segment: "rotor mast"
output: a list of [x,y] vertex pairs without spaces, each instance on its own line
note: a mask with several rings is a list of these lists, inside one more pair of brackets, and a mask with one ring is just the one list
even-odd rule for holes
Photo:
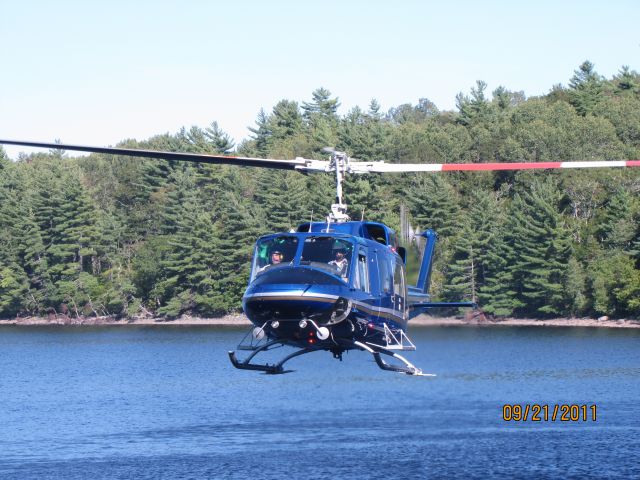
[[343,201],[343,193],[342,184],[345,174],[348,170],[349,158],[346,153],[336,151],[332,149],[325,149],[323,150],[331,154],[331,158],[328,170],[335,169],[336,175],[336,201],[331,206],[331,210],[327,218],[327,223],[342,223],[351,220],[347,213],[347,205]]

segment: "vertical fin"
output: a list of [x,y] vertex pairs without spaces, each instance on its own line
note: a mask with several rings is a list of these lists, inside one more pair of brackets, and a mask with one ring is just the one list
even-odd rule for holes
[[436,233],[433,229],[429,229],[420,234],[420,235],[425,238],[426,242],[416,287],[421,293],[428,293],[432,268],[433,258],[435,250],[435,246],[438,238]]

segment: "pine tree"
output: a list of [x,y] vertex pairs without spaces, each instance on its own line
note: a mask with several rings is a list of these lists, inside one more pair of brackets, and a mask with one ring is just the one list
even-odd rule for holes
[[93,258],[96,254],[97,232],[91,202],[80,182],[80,171],[76,168],[66,168],[60,164],[52,163],[36,164],[34,185],[36,189],[33,201],[33,211],[46,247],[47,275],[51,280],[52,286],[48,304],[54,308],[63,303],[63,311],[70,307],[73,314],[80,315],[85,305],[90,310],[86,313],[96,313],[90,304],[91,300],[82,286],[88,282],[79,282],[79,273],[86,272],[90,275],[93,265]]
[[528,189],[515,196],[512,206],[511,214],[513,218],[512,234],[514,238],[515,261],[512,266],[514,284],[521,300],[527,304],[523,312],[535,315],[559,315],[565,312],[568,302],[564,285],[567,273],[567,264],[571,254],[571,246],[568,231],[565,227],[559,208],[561,193],[559,186],[552,178],[542,181],[535,178]]
[[303,102],[302,106],[303,114],[307,129],[308,141],[311,147],[311,151],[316,155],[322,154],[322,149],[326,147],[332,147],[338,144],[337,130],[339,121],[337,110],[340,105],[337,98],[331,98],[331,92],[323,88],[318,88],[312,94],[313,102]]
[[5,151],[3,147],[0,147],[0,171],[8,167],[11,163],[8,157],[7,156]]
[[219,311],[226,313],[240,308],[242,295],[248,283],[253,244],[259,235],[260,231],[260,214],[244,205],[238,196],[230,191],[226,197],[216,223],[219,233],[221,255],[216,271],[215,285],[218,298]]
[[19,253],[20,263],[29,280],[29,289],[25,296],[23,304],[25,309],[33,315],[43,311],[48,299],[51,294],[52,284],[49,276],[46,250],[41,231],[37,223],[35,214],[29,205],[24,211],[24,215],[21,219],[20,227],[14,234],[20,245]]
[[259,173],[255,199],[265,212],[266,223],[263,227],[268,231],[288,231],[309,218],[310,210],[307,200],[306,181],[304,177],[296,172],[288,172],[265,170]]
[[459,207],[457,193],[444,177],[433,175],[414,175],[408,194],[410,199],[412,216],[415,222],[423,229],[430,228],[436,230],[441,238],[453,238],[458,229],[459,215]]
[[452,241],[453,256],[447,270],[447,283],[444,289],[448,299],[453,301],[464,298],[477,303],[481,291],[486,284],[492,268],[490,256],[494,243],[498,234],[498,221],[503,215],[500,205],[493,194],[478,190],[474,190],[470,197],[470,203],[466,215],[461,215],[461,222],[460,229],[456,237]]
[[510,234],[511,221],[498,225],[497,234],[488,251],[487,258],[490,266],[485,274],[485,283],[481,288],[479,294],[481,308],[486,312],[498,316],[509,316],[526,305],[519,297],[514,280],[514,271],[512,267],[516,258],[516,253],[513,243],[513,238]]
[[28,277],[21,267],[19,259],[20,245],[17,236],[20,227],[21,213],[20,205],[18,201],[24,190],[20,176],[12,164],[0,162],[0,293],[0,318],[12,317],[24,310],[24,298],[28,289]]
[[474,245],[476,242],[476,232],[473,231],[470,220],[464,217],[459,234],[456,238],[452,257],[447,267],[447,277],[443,293],[446,299],[453,301],[468,301],[477,302],[479,289],[478,278],[479,263],[478,252]]
[[459,124],[467,126],[471,125],[476,122],[483,120],[488,114],[490,110],[490,104],[484,93],[487,86],[486,82],[478,80],[475,87],[472,87],[470,97],[460,93],[456,97],[456,106],[459,110],[459,114],[456,120]]
[[164,305],[157,310],[159,314],[174,317],[186,311],[194,311],[198,308],[194,298],[199,287],[205,292],[211,288],[211,283],[205,281],[207,276],[206,272],[214,269],[217,258],[215,245],[217,241],[210,213],[206,212],[198,201],[195,189],[193,189],[193,177],[180,184],[174,210],[176,214],[175,221],[175,231],[169,234],[167,243],[170,249],[162,265],[165,277],[158,286],[160,296]]
[[302,107],[304,117],[308,120],[312,122],[314,118],[319,117],[335,121],[337,118],[337,110],[340,105],[338,98],[331,98],[331,91],[321,87],[315,90],[312,94],[312,102],[303,102]]
[[632,203],[632,197],[628,190],[619,187],[612,195],[602,210],[601,219],[598,223],[597,232],[598,239],[607,247],[612,248],[619,248],[623,250],[631,250],[633,239],[636,232],[636,225],[633,218]]
[[207,140],[209,145],[209,151],[213,153],[223,154],[227,154],[233,149],[235,145],[232,139],[225,131],[221,129],[216,121],[214,121],[204,130],[204,136]]
[[264,158],[268,155],[271,138],[273,134],[270,128],[269,122],[269,118],[263,109],[261,109],[256,120],[256,127],[249,127],[248,130],[254,134],[253,138],[257,155]]
[[640,90],[640,75],[635,71],[630,70],[629,66],[625,65],[621,67],[621,68],[617,76],[614,77],[614,82],[619,93],[638,93]]
[[601,76],[595,72],[594,64],[587,60],[581,64],[574,74],[570,81],[570,96],[572,104],[580,115],[585,115],[593,113],[598,103],[601,101],[603,89],[603,81]]
[[270,131],[275,142],[292,136],[300,132],[302,128],[302,119],[297,102],[286,100],[281,100],[274,106],[272,114],[268,118],[269,131]]
[[512,267],[516,260],[513,230],[515,223],[514,217],[510,216],[504,202],[499,203],[494,194],[478,193],[472,197],[471,216],[477,232],[477,244],[479,264],[478,272],[479,296],[481,309],[488,313],[499,316],[512,316],[516,310],[523,307],[524,303],[518,297],[514,282],[514,271]]
[[589,279],[593,311],[598,315],[606,315],[616,317],[625,317],[640,318],[640,270],[635,267],[633,259],[628,255],[618,250],[605,250],[590,264]]

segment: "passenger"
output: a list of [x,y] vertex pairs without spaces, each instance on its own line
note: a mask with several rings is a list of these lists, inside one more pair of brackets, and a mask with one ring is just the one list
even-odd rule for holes
[[335,267],[338,273],[341,277],[346,278],[348,274],[348,260],[346,259],[344,250],[341,249],[336,251],[335,255],[335,259],[327,263]]

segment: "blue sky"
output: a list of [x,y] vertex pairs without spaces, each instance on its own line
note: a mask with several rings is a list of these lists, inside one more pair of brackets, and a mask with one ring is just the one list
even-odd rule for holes
[[[101,145],[113,144],[128,137],[140,139],[194,125],[206,126],[214,120],[237,141],[249,135],[246,126],[252,126],[261,106],[268,111],[279,99],[309,100],[314,89],[323,86],[341,99],[341,114],[356,105],[366,108],[372,98],[376,98],[385,110],[403,103],[414,103],[426,96],[441,109],[453,109],[457,92],[468,92],[478,78],[487,82],[489,92],[501,85],[513,90],[523,90],[527,96],[544,94],[556,83],[566,84],[582,60],[591,59],[599,73],[611,78],[623,64],[640,71],[640,3],[636,0],[503,2],[490,0],[446,2],[416,1],[247,1],[222,2],[189,0],[175,1],[21,1],[3,1],[0,18],[0,137],[49,141],[58,138],[66,142]],[[25,148],[5,147],[12,158]]]

